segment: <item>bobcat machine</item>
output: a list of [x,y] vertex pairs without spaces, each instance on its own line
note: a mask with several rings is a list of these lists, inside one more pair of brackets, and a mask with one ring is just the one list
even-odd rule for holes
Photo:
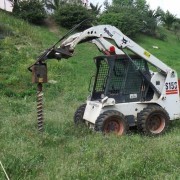
[[[33,71],[33,67],[38,66],[40,67],[46,65],[45,61],[48,59],[54,59],[69,58],[73,56],[73,53],[77,44],[87,42],[94,43],[103,54],[102,56],[95,57],[94,60],[96,67],[96,73],[94,79],[93,87],[90,95],[87,99],[86,103],[81,105],[76,111],[74,115],[74,122],[78,125],[83,123],[87,124],[90,128],[103,133],[110,133],[112,132],[118,135],[126,134],[130,126],[137,126],[137,130],[147,135],[158,135],[164,133],[167,129],[171,120],[180,119],[180,101],[178,77],[176,71],[172,69],[150,53],[126,36],[120,30],[113,26],[109,25],[100,25],[89,28],[82,32],[73,34],[71,29],[71,35],[67,34],[53,46],[45,51],[32,66],[29,67],[29,70]],[[37,74],[37,82],[43,82],[43,73]],[[157,73],[149,69],[150,68],[157,69]],[[60,46],[56,45],[60,42]],[[115,45],[112,44],[113,41]]]

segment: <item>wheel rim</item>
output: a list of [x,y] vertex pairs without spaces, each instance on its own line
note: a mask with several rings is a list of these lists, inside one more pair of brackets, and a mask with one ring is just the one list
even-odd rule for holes
[[157,134],[161,132],[162,132],[165,127],[165,119],[162,115],[158,114],[156,114],[152,115],[148,120],[148,122],[147,126],[148,124],[148,129],[149,129],[151,133]]
[[122,135],[124,131],[124,126],[122,121],[120,121],[116,118],[110,118],[106,120],[104,127],[104,131],[106,134],[113,133],[117,134],[118,135]]

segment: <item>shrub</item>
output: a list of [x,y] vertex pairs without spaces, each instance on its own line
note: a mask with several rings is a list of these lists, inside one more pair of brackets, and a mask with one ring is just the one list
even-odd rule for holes
[[167,40],[167,36],[165,32],[161,29],[159,28],[156,33],[155,37],[158,39],[162,40],[163,41]]
[[177,22],[174,22],[172,26],[174,32],[178,41],[180,41],[180,20],[177,19]]
[[[93,18],[92,14],[85,8],[79,5],[73,4],[67,4],[61,7],[56,11],[54,16],[57,23],[62,26],[66,28],[71,28],[75,25],[81,22],[86,19]],[[82,29],[86,28],[90,26],[90,24],[91,23],[87,22],[83,24],[82,24],[80,28],[81,29]]]
[[36,24],[41,24],[46,16],[46,12],[44,8],[44,6],[42,2],[38,0],[24,0],[19,2],[18,7],[14,13],[17,16],[31,23]]
[[131,13],[131,15],[128,11],[124,12],[126,11],[122,12],[122,11],[118,13],[111,12],[102,14],[99,19],[99,22],[102,24],[109,24],[114,26],[121,30],[125,35],[132,37],[136,35],[140,30],[142,26],[141,21],[134,16],[135,15]]

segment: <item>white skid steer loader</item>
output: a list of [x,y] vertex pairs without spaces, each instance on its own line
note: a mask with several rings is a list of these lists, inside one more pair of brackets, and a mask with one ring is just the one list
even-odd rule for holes
[[[89,42],[94,43],[103,54],[104,55],[93,58],[96,65],[96,73],[92,90],[85,104],[81,105],[74,114],[74,120],[75,124],[87,123],[88,126],[96,131],[107,133],[113,132],[119,135],[126,134],[130,126],[137,126],[137,129],[147,135],[158,135],[163,133],[167,130],[170,120],[180,119],[180,102],[178,77],[176,71],[172,69],[150,53],[126,36],[119,30],[116,27],[108,25],[98,25],[90,28],[82,32],[71,35],[64,40],[59,47],[50,49],[47,51],[44,59],[57,58],[59,59],[71,57],[77,44],[89,41]],[[149,64],[153,66],[157,69],[157,73],[149,69]],[[125,48],[132,52],[133,56],[126,53]],[[113,40],[116,45],[112,45],[107,39]]]

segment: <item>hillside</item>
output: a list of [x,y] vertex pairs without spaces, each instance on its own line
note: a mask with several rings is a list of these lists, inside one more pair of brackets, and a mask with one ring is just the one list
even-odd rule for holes
[[[0,13],[0,25],[4,24],[9,31],[5,39],[0,39],[0,135],[0,158],[11,179],[93,179],[178,179],[180,172],[180,151],[179,147],[180,143],[180,121],[172,122],[169,131],[164,135],[156,138],[141,136],[136,131],[127,136],[119,137],[112,135],[104,137],[100,134],[91,131],[85,128],[74,128],[73,119],[74,112],[79,105],[85,102],[88,92],[89,81],[95,69],[93,58],[99,54],[98,50],[91,44],[84,45],[84,44],[78,46],[74,57],[68,60],[63,60],[59,62],[54,60],[48,63],[49,80],[58,81],[54,84],[49,83],[44,86],[44,93],[45,131],[42,135],[37,132],[36,123],[36,85],[31,83],[31,73],[26,69],[41,52],[55,42],[61,36],[65,33],[65,30],[60,28],[59,35],[55,35],[46,28],[33,26],[1,12]],[[140,44],[177,71],[180,78],[180,43],[170,31],[164,31],[167,35],[167,41],[162,41],[141,35],[137,40]],[[6,179],[1,168],[0,167],[0,179]],[[152,49],[153,45],[158,46],[160,49]]]

